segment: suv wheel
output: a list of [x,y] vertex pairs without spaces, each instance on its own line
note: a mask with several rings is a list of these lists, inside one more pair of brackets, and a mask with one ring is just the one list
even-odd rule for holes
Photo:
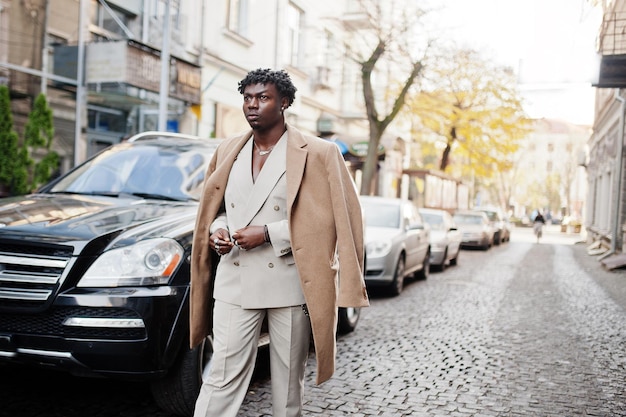
[[181,349],[179,356],[167,375],[163,378],[152,382],[151,387],[152,394],[155,401],[160,408],[171,413],[182,416],[193,416],[195,405],[203,379],[203,372],[207,369],[213,354],[212,340],[209,336],[201,344],[193,349],[189,349],[188,343],[184,344]]

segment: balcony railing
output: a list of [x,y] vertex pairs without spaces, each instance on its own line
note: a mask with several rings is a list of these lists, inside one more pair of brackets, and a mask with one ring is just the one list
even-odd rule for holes
[[599,37],[598,52],[602,55],[619,55],[626,54],[626,12],[612,12],[604,15]]

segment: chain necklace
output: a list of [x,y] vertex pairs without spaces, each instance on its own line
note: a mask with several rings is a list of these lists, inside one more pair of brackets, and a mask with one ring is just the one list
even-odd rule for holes
[[264,156],[270,153],[273,149],[275,145],[274,145],[270,147],[266,150],[261,150],[258,146],[254,140],[253,139],[253,144],[255,148],[260,156]]

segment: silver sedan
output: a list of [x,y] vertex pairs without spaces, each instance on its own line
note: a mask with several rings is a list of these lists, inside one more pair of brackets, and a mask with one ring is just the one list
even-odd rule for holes
[[430,256],[429,227],[423,221],[415,205],[409,200],[371,196],[361,196],[361,202],[364,212],[366,227],[366,252],[367,262],[365,278],[367,286],[383,286],[389,289],[394,296],[402,292],[405,278],[413,275],[424,280],[428,277]]
[[458,229],[450,213],[444,210],[423,208],[418,210],[423,219],[430,227],[430,242],[431,246],[430,267],[442,271],[449,265],[457,265],[462,239],[462,234]]

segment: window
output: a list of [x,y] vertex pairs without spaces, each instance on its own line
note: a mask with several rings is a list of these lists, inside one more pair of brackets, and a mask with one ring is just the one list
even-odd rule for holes
[[303,11],[290,3],[287,12],[287,31],[288,29],[287,46],[287,62],[293,66],[298,66],[300,63],[300,56],[302,35],[303,19]]
[[554,150],[554,145],[553,143],[549,143],[548,142],[547,147],[548,152],[553,152]]
[[330,68],[331,64],[333,61],[332,56],[335,46],[335,39],[333,33],[328,30],[324,30],[324,37],[322,41],[322,66],[327,67],[325,68]]
[[[146,13],[157,22],[162,22],[166,13],[167,2],[164,0],[149,0],[145,2]],[[170,17],[171,29],[176,30],[180,30],[181,28],[180,0],[170,0]]]
[[90,21],[92,25],[96,26],[108,32],[124,37],[126,36],[124,29],[119,25],[116,19],[120,21],[124,26],[128,27],[131,17],[131,16],[111,7],[104,7],[98,0],[92,0],[91,15]]
[[248,0],[230,0],[228,6],[227,26],[229,30],[238,34],[244,37],[248,36]]

